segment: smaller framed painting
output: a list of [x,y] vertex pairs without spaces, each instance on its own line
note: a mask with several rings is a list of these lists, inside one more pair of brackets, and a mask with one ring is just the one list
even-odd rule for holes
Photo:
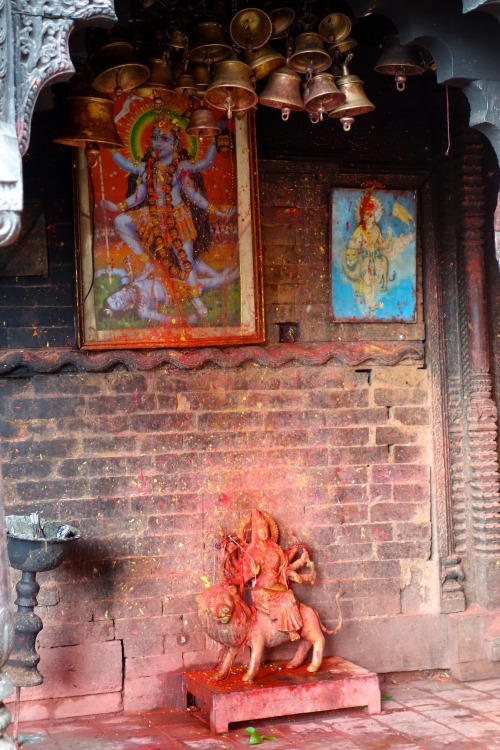
[[342,187],[334,189],[331,196],[331,310],[334,321],[344,323],[394,322],[411,323],[417,321],[417,244],[416,227],[417,200],[416,191],[409,189],[384,189],[374,184],[366,184],[360,187]]

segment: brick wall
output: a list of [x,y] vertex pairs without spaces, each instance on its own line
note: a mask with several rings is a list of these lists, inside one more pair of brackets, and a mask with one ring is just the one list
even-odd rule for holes
[[[255,506],[267,509],[280,525],[284,546],[298,538],[309,544],[320,576],[315,587],[299,587],[298,596],[317,607],[326,625],[336,623],[335,595],[341,588],[345,627],[327,648],[378,672],[446,666],[438,609],[438,565],[431,553],[431,433],[427,370],[411,364],[358,370],[331,363],[324,365],[209,367],[188,371],[170,367],[149,372],[65,373],[0,379],[0,419],[7,513],[35,512],[75,524],[84,534],[60,569],[40,575],[39,613],[45,625],[38,638],[44,685],[24,691],[22,717],[60,717],[179,705],[181,670],[214,663],[217,651],[199,630],[193,598],[213,576],[221,530],[233,530],[240,517]],[[347,140],[336,122],[334,143],[331,122],[320,129],[296,119],[287,130],[271,110],[273,141],[289,152],[315,146],[316,163],[312,168],[291,157],[274,171],[260,163],[267,342],[278,342],[277,321],[298,321],[303,344],[344,340],[356,330],[334,325],[329,318],[328,197],[341,163],[374,161],[373,131],[378,130],[378,169],[397,170],[411,158],[429,160],[427,114],[418,95],[407,102],[419,124],[408,139],[408,113],[397,107],[392,81],[385,83],[384,111],[358,123]],[[5,322],[0,344],[5,347],[73,346],[75,342],[73,256],[69,150],[47,145],[47,129],[36,129],[28,163],[34,169],[30,195],[47,199],[49,277],[1,279],[0,310]],[[357,326],[357,339],[395,339],[393,326]],[[270,157],[269,130],[259,122],[260,151]],[[389,120],[401,137],[395,141],[386,127]],[[46,169],[49,155],[63,170]],[[327,152],[330,165],[317,165]],[[415,337],[422,339],[422,321]]]
[[[341,586],[344,616],[353,621],[433,610],[430,546],[429,420],[426,371],[410,366],[357,371],[332,365],[273,369],[249,366],[232,370],[205,369],[195,372],[68,374],[0,381],[7,512],[24,514],[38,509],[44,516],[74,523],[84,533],[65,564],[51,573],[39,574],[41,586],[39,613],[45,625],[39,639],[44,685],[22,692],[31,716],[64,715],[180,704],[180,671],[215,661],[216,652],[201,633],[194,612],[193,595],[203,589],[203,575],[212,578],[221,529],[233,530],[240,516],[255,506],[269,510],[281,527],[284,545],[298,537],[310,545],[320,579],[316,587],[301,589],[298,595],[318,608],[326,624],[335,622],[334,596]],[[355,657],[358,650],[354,641],[345,655]],[[370,666],[385,670],[373,655]]]

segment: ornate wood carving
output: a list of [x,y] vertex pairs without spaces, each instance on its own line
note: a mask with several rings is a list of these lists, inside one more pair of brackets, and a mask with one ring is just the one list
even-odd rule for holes
[[23,205],[22,166],[21,157],[28,148],[32,115],[38,94],[45,85],[69,78],[74,70],[69,54],[68,44],[70,33],[78,21],[91,21],[97,25],[111,24],[116,21],[113,0],[0,0],[0,243],[0,248],[9,245],[17,239],[21,228],[20,215]]
[[56,350],[4,351],[0,353],[0,374],[56,373],[65,370],[84,372],[105,372],[120,366],[132,371],[146,371],[169,365],[182,369],[195,369],[208,365],[216,365],[222,368],[231,368],[253,363],[268,367],[278,367],[295,363],[314,365],[323,365],[329,361],[350,366],[394,365],[409,361],[423,362],[423,344],[419,342],[371,343],[356,342],[352,343],[336,343],[317,346],[305,346],[298,344],[283,344],[264,347],[258,346],[248,346],[225,348],[175,349],[146,351],[109,351],[97,353],[74,350]]

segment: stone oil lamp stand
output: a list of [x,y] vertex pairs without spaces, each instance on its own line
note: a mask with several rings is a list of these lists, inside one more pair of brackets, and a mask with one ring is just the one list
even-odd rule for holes
[[18,732],[21,687],[30,687],[43,684],[43,677],[37,669],[40,657],[35,648],[36,637],[43,627],[42,620],[34,611],[40,586],[36,580],[36,574],[54,569],[61,564],[68,550],[68,545],[81,537],[79,530],[69,524],[41,519],[36,512],[26,516],[6,516],[5,521],[7,536],[7,552],[11,568],[22,571],[21,577],[16,586],[17,598],[15,602],[17,610],[14,616],[14,642],[4,671],[16,689],[13,734],[14,743],[19,747]]

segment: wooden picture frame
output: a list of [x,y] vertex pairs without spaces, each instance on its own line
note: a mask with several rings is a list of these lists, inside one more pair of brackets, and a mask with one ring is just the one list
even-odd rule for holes
[[331,283],[331,316],[335,323],[400,323],[411,324],[417,322],[417,245],[417,191],[412,188],[396,188],[386,189],[379,183],[372,181],[355,186],[337,187],[332,190],[330,205],[330,261]]
[[82,148],[77,151],[77,192],[79,345],[85,349],[189,347],[257,343],[264,341],[262,268],[253,112],[239,119],[219,119],[220,134],[209,139],[188,136],[189,98],[172,91],[161,92],[161,102],[151,89],[143,88],[118,97],[114,103],[115,125],[124,145],[120,150],[102,150],[95,166],[89,167]]

